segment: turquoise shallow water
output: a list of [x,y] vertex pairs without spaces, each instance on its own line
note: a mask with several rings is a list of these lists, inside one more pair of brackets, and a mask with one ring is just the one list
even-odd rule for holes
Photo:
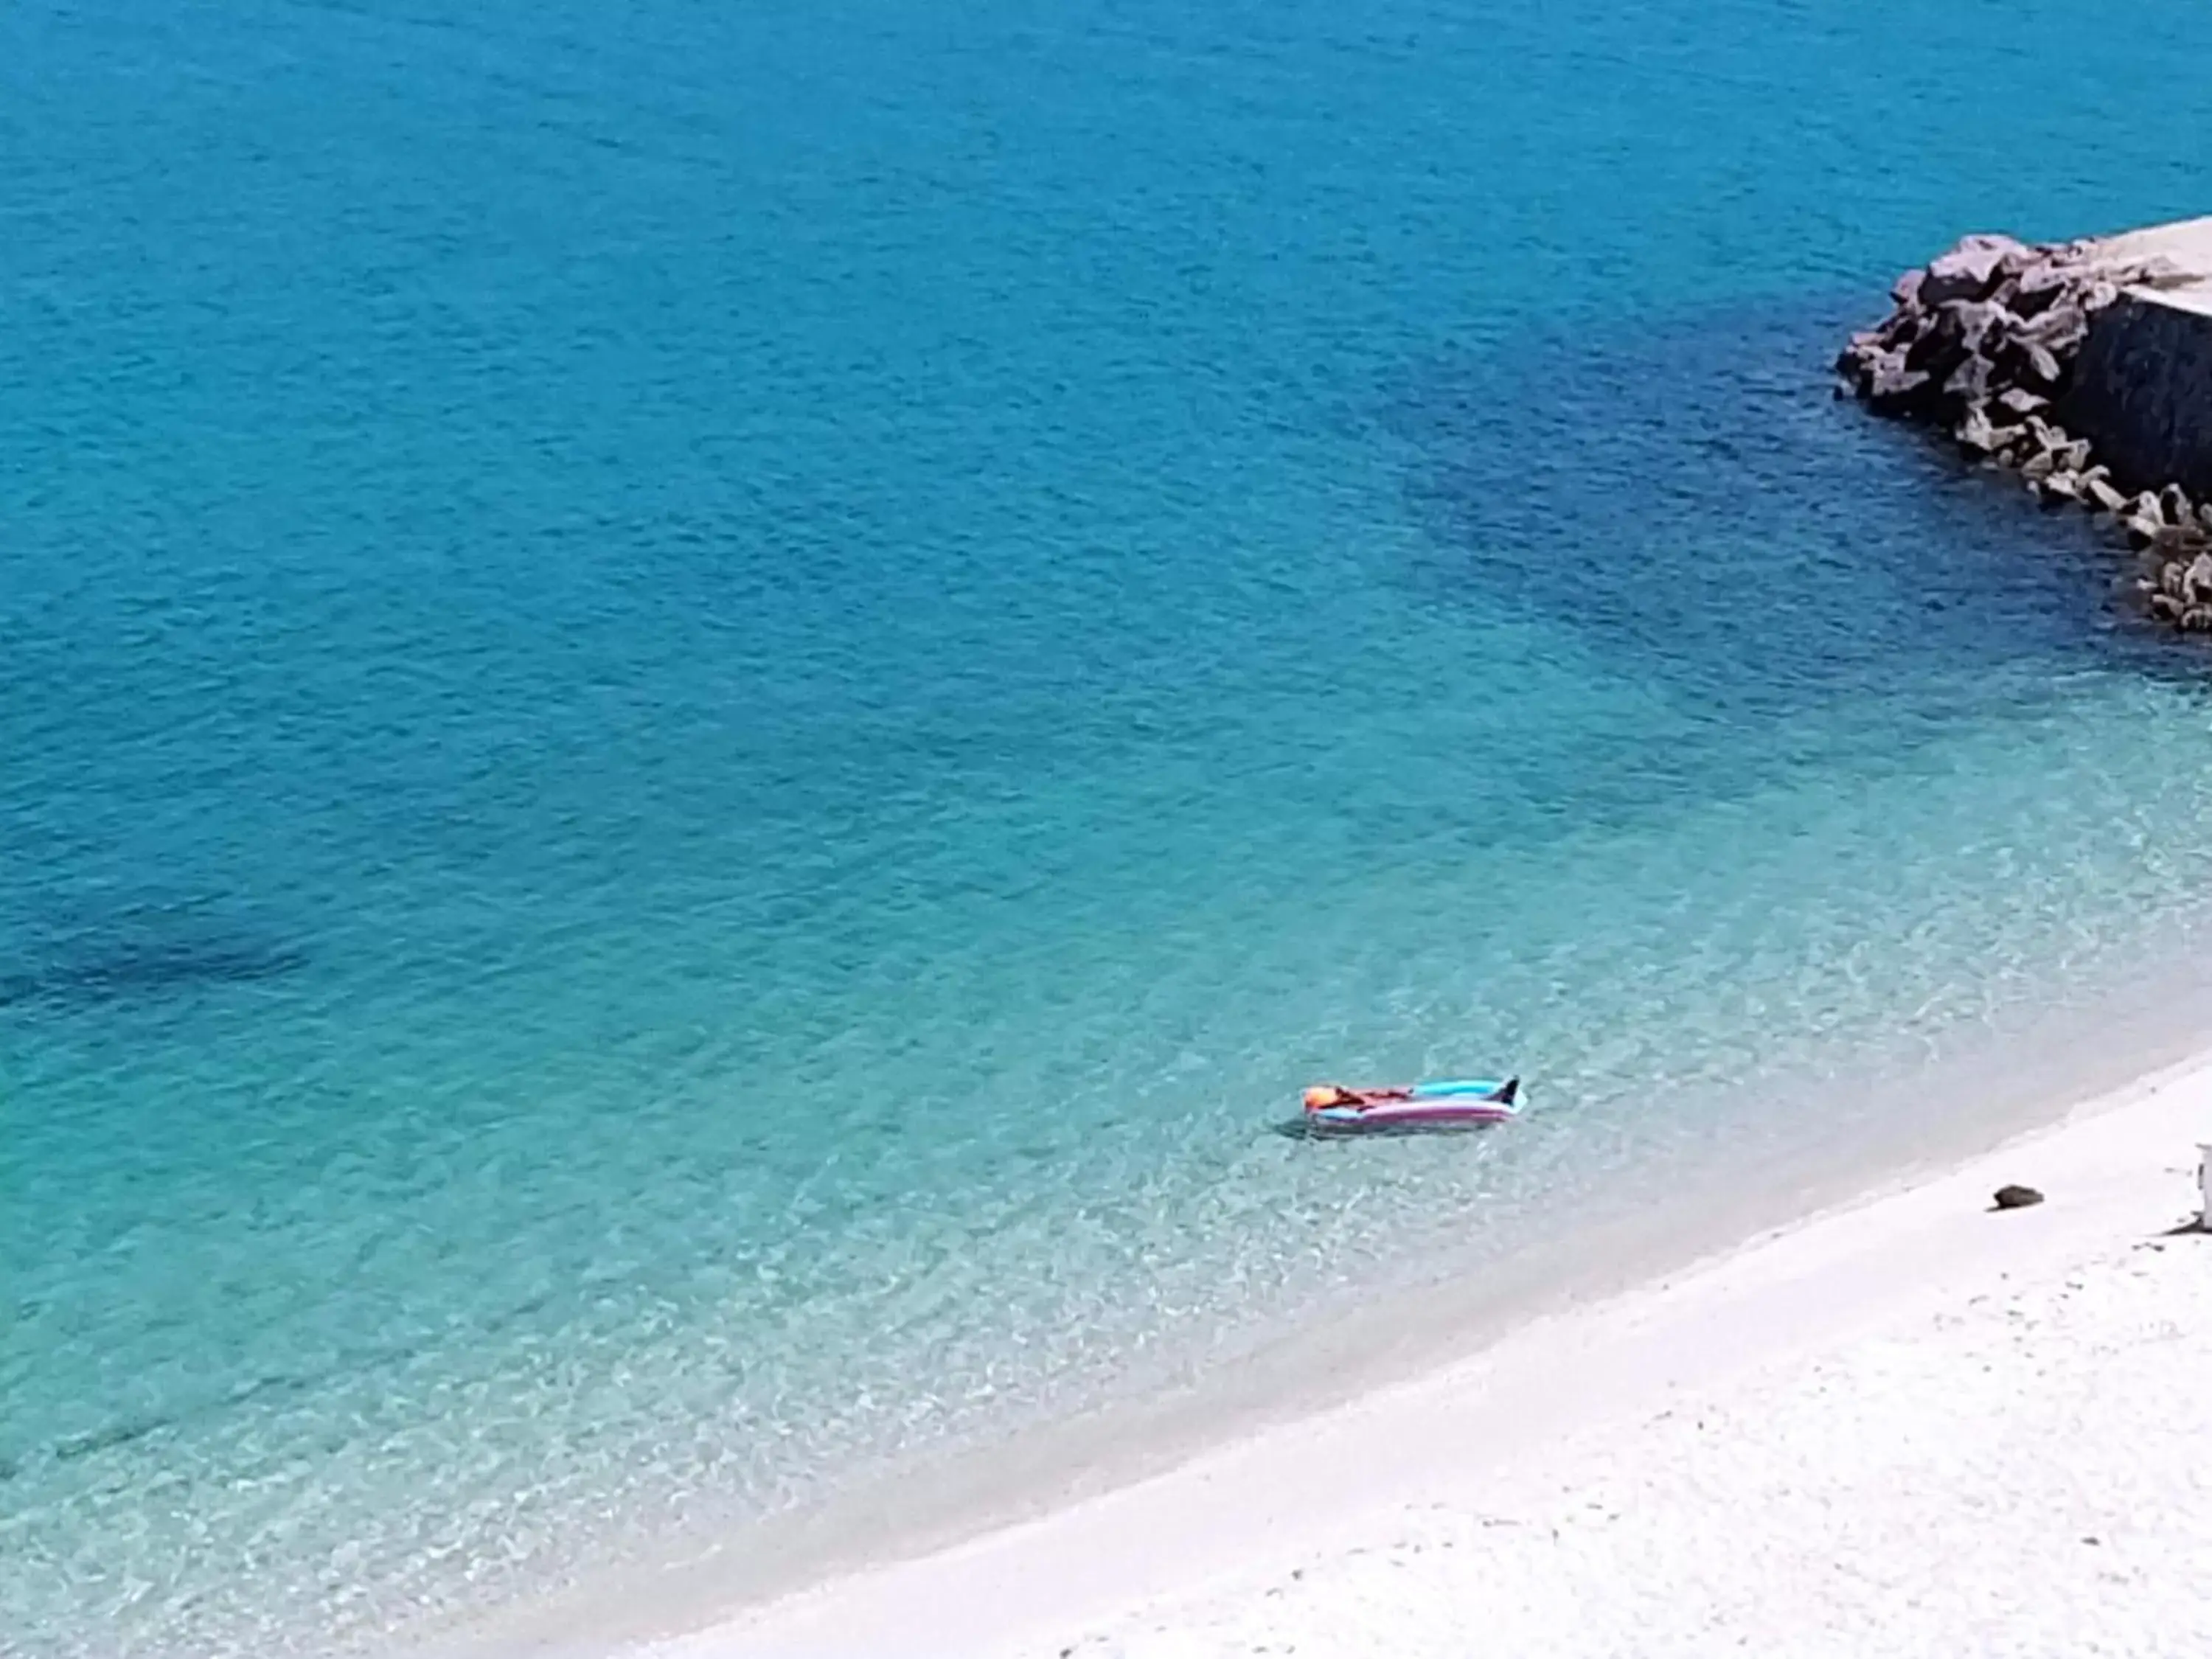
[[[2212,17],[2179,3],[2122,7],[2087,39],[2057,5],[1317,6],[1007,5],[337,7],[15,7],[0,20],[0,1651],[27,1655],[325,1652],[375,1645],[678,1534],[773,1513],[913,1449],[973,1443],[1103,1398],[1430,1258],[1492,1261],[1559,1231],[1624,1169],[1716,1171],[1899,1141],[1916,1076],[2118,982],[2212,856],[2200,664],[2130,629],[2093,536],[1826,398],[1825,358],[1898,267],[1973,225],[2057,234],[2191,212]],[[1510,1136],[1322,1149],[1268,1133],[1303,1081],[1522,1067],[1534,1110]]]

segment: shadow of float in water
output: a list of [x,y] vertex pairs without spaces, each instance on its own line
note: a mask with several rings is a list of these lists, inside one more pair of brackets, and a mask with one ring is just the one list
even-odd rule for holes
[[1486,1133],[1510,1125],[1498,1121],[1416,1122],[1392,1121],[1355,1127],[1315,1123],[1303,1117],[1271,1125],[1271,1132],[1292,1140],[1352,1141],[1382,1139],[1452,1137]]

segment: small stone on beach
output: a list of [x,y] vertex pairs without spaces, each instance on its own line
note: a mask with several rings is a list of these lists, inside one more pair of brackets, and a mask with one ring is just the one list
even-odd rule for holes
[[1997,1188],[1993,1196],[1994,1207],[1999,1210],[2009,1210],[2027,1207],[2044,1202],[2044,1195],[2039,1190],[2021,1185],[2008,1184]]

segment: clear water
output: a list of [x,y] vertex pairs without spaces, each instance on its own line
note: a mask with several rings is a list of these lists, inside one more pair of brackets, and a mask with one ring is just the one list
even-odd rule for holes
[[[2087,31],[2057,3],[1242,4],[372,4],[21,3],[0,15],[0,1650],[13,1656],[323,1653],[381,1644],[688,1529],[774,1512],[914,1447],[978,1443],[1403,1266],[1443,1233],[1479,1255],[1559,1229],[1624,1167],[1697,1170],[1891,1133],[1892,1107],[1805,1108],[1839,1079],[1898,1079],[2112,982],[2212,864],[2212,780],[2199,661],[2130,630],[2094,537],[1825,398],[1824,359],[1897,268],[1972,226],[2062,234],[2197,211],[2212,11],[2143,0]],[[1299,1083],[1513,1066],[1534,1079],[1533,1116],[1508,1136],[1322,1149],[1269,1133]]]

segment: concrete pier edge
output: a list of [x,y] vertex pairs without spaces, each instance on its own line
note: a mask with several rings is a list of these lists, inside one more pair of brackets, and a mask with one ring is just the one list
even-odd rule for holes
[[2078,505],[2100,514],[2144,556],[2136,586],[2149,615],[2187,632],[2212,633],[2212,216],[2102,238],[2034,245],[2000,234],[1972,234],[1925,266],[1905,272],[1891,290],[1894,310],[1877,325],[1853,335],[1837,358],[1840,394],[1855,394],[1879,414],[1933,424],[1949,433],[1967,457],[2015,472],[2045,506]]

